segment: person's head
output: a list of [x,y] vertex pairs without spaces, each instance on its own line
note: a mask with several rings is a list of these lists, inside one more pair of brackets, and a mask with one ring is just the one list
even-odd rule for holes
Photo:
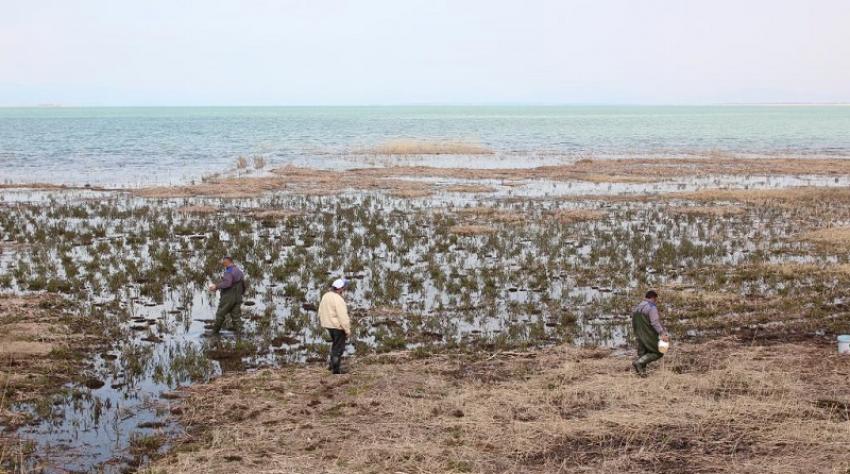
[[349,283],[346,279],[342,278],[335,280],[331,285],[331,289],[336,292],[340,293],[344,292],[346,288],[347,288]]
[[658,298],[657,292],[653,290],[650,290],[646,292],[645,297],[647,300],[654,302],[653,303],[657,302],[657,296]]
[[227,268],[233,265],[233,261],[232,257],[228,256],[226,256],[222,258],[221,262],[223,266],[223,267]]

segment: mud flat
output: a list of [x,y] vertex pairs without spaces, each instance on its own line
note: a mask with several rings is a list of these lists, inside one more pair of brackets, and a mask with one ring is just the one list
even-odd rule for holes
[[[0,209],[0,290],[8,302],[57,301],[47,312],[5,311],[4,350],[17,353],[3,369],[9,381],[2,413],[5,449],[0,465],[7,470],[132,471],[150,466],[178,471],[194,463],[212,470],[253,470],[260,451],[230,452],[226,436],[244,431],[246,442],[265,429],[267,440],[255,443],[286,472],[328,470],[391,472],[450,472],[571,471],[583,466],[596,471],[663,471],[690,458],[696,471],[768,468],[780,471],[804,450],[795,434],[779,439],[779,426],[809,435],[807,417],[832,431],[810,444],[814,472],[835,461],[836,446],[846,448],[846,422],[823,413],[845,407],[850,395],[836,377],[846,375],[847,360],[833,356],[835,335],[850,332],[850,238],[850,160],[703,160],[585,160],[573,164],[529,169],[452,169],[404,167],[334,171],[287,167],[245,177],[219,176],[194,185],[123,190],[7,187]],[[635,381],[628,373],[629,310],[649,287],[661,290],[663,314],[677,347],[650,381]],[[329,281],[343,274],[354,282],[348,296],[355,332],[347,353],[354,375],[334,380],[322,373],[327,346],[314,309]],[[218,258],[232,254],[250,277],[243,333],[208,337],[217,300],[203,289],[218,272]],[[364,431],[370,421],[395,420],[396,452],[378,431]],[[556,397],[571,397],[562,415],[551,410]],[[338,422],[322,417],[337,398]],[[384,405],[378,398],[381,389],[400,392]],[[298,440],[281,437],[304,430],[303,454]],[[331,452],[332,441],[346,447],[346,453]],[[669,416],[657,419],[665,403],[672,408]],[[513,415],[511,402],[531,413]],[[742,411],[720,416],[740,401]],[[664,403],[649,403],[657,393]]]

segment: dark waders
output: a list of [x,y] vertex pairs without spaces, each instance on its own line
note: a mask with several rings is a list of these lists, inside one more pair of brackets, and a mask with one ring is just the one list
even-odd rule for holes
[[241,313],[241,307],[244,290],[244,279],[236,282],[229,288],[220,290],[220,298],[213,328],[213,332],[218,334],[224,325],[226,319],[229,315],[231,322],[231,326],[235,332],[240,332],[242,328]]
[[328,328],[329,333],[332,341],[331,352],[329,363],[329,369],[335,374],[341,374],[341,360],[345,349],[346,337],[345,331],[338,329],[332,329]]
[[638,358],[633,362],[633,366],[639,375],[646,376],[646,365],[661,358],[663,355],[658,349],[659,335],[653,327],[650,322],[649,316],[639,311],[635,311],[632,316],[633,332],[636,339]]

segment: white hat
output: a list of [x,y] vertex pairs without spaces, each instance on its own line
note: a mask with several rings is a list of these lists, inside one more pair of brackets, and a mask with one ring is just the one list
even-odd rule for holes
[[342,278],[335,280],[331,285],[333,288],[338,290],[344,288],[348,285],[348,281],[343,278]]

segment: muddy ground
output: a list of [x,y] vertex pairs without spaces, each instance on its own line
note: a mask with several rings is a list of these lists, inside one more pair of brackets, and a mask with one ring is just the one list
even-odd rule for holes
[[813,340],[776,344],[747,344],[733,337],[704,343],[678,345],[642,380],[630,372],[630,353],[562,345],[541,351],[487,353],[419,358],[414,351],[361,358],[351,364],[349,374],[333,377],[320,367],[288,368],[224,377],[212,383],[189,388],[181,419],[188,432],[172,454],[156,463],[149,472],[423,473],[582,472],[801,472],[846,472],[850,467],[850,385],[850,361],[835,353],[834,345]]

